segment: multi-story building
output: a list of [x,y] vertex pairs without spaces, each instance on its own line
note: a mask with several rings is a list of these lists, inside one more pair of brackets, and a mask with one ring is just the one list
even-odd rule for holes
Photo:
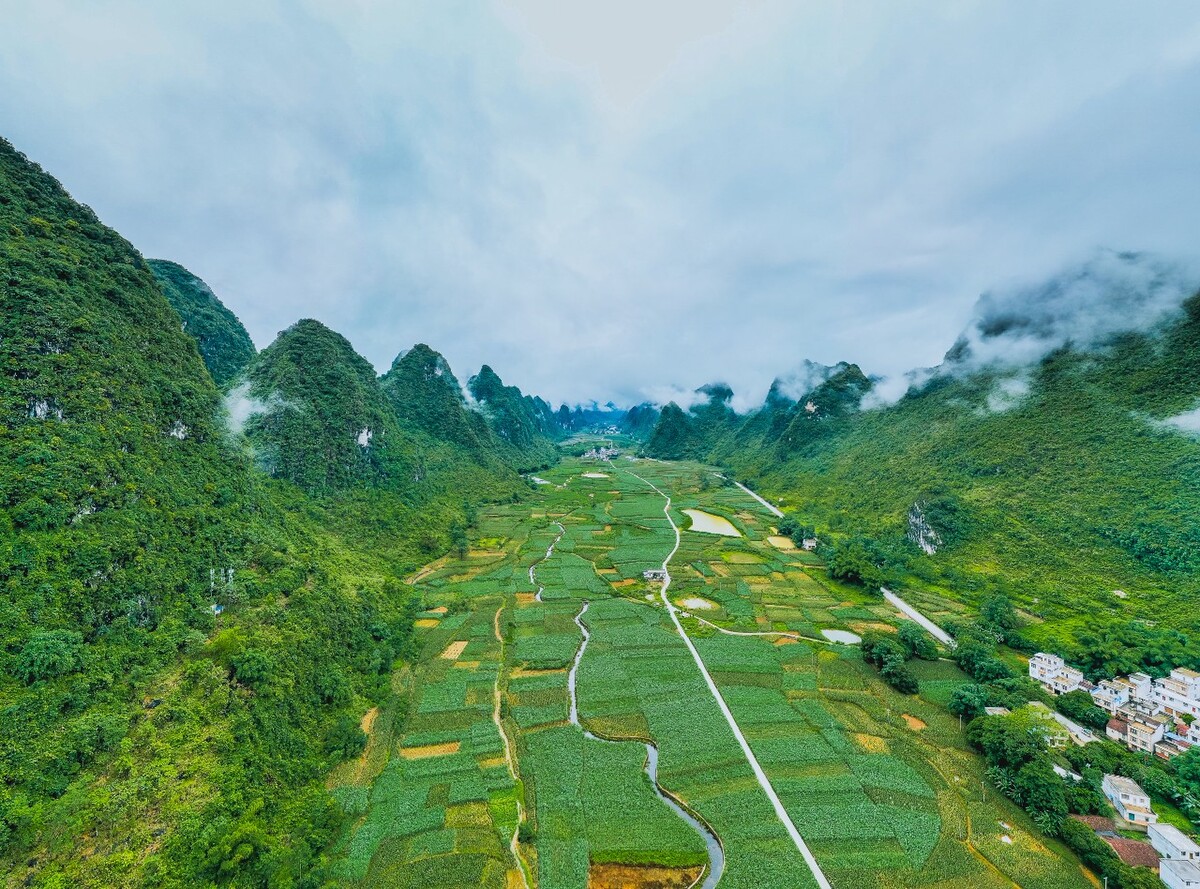
[[1154,754],[1156,745],[1164,739],[1168,726],[1167,720],[1160,716],[1147,714],[1135,707],[1127,705],[1118,710],[1116,715],[1107,723],[1105,734],[1109,738],[1124,744],[1131,749]]
[[1102,781],[1102,791],[1116,809],[1119,818],[1126,827],[1137,829],[1146,829],[1149,825],[1157,822],[1157,816],[1152,810],[1149,797],[1135,781],[1122,776],[1105,774]]
[[1200,718],[1200,673],[1189,669],[1178,668],[1171,671],[1170,675],[1154,682],[1152,697],[1158,703],[1170,714],[1177,717],[1188,715]]
[[1196,720],[1190,726],[1186,735],[1186,739],[1193,744],[1200,745],[1200,720]]
[[1060,695],[1079,689],[1085,680],[1082,671],[1066,665],[1065,661],[1059,656],[1047,653],[1037,653],[1029,660],[1029,676],[1039,682],[1054,694]]
[[1114,715],[1118,709],[1126,704],[1132,699],[1133,685],[1124,678],[1111,679],[1101,679],[1091,694],[1096,705]]

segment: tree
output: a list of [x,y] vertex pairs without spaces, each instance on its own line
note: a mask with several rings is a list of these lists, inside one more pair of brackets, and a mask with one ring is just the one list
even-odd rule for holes
[[470,543],[466,530],[461,523],[457,523],[452,524],[449,530],[451,545],[454,550],[460,559],[466,558],[469,550]]
[[255,688],[260,688],[268,682],[274,670],[274,663],[269,655],[258,649],[251,648],[244,651],[232,657],[230,663],[234,677],[238,683]]
[[[1067,798],[1062,778],[1055,773],[1047,758],[1041,757],[1028,762],[1017,771],[1014,781],[1014,799],[1028,810],[1035,818],[1042,814],[1056,828],[1068,811]],[[1039,819],[1039,826],[1045,830],[1046,826]],[[1051,836],[1058,831],[1050,830]]]
[[969,721],[983,714],[989,700],[988,689],[978,684],[968,684],[955,689],[948,703],[948,708],[953,715],[960,716]]
[[998,593],[986,600],[981,610],[981,623],[994,632],[1000,639],[1004,639],[1007,635],[1020,626],[1020,620],[1010,600],[1002,593]]
[[345,760],[359,755],[365,748],[368,739],[366,734],[362,731],[357,720],[348,715],[341,715],[330,728],[326,737],[326,750],[340,760]]
[[1033,715],[1027,710],[1020,710],[1006,715],[986,717],[973,721],[968,729],[968,741],[982,751],[990,764],[1011,771],[1015,771],[1028,763],[1047,755],[1047,728],[1044,720]]
[[1200,746],[1194,746],[1174,759],[1177,780],[1187,788],[1192,794],[1200,796]]
[[1087,727],[1098,730],[1104,729],[1108,721],[1109,716],[1107,712],[1097,706],[1089,693],[1080,689],[1056,697],[1054,702],[1056,709],[1065,716]]
[[919,682],[903,660],[894,657],[886,660],[879,671],[881,675],[894,689],[903,694],[916,694],[919,690]]
[[882,566],[883,560],[871,543],[863,538],[853,538],[838,543],[832,547],[827,558],[827,568],[831,577],[852,583],[861,584],[875,590],[886,582],[886,575]]
[[908,652],[909,656],[931,661],[938,659],[938,648],[934,640],[926,631],[913,621],[903,621],[899,629],[899,640]]
[[28,684],[38,681],[60,677],[77,671],[83,666],[82,651],[83,640],[80,633],[66,630],[34,631],[19,654],[15,671],[18,677]]

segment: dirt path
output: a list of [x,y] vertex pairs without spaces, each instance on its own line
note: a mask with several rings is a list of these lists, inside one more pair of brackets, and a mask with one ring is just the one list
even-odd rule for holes
[[[504,641],[500,626],[500,616],[505,606],[502,601],[495,614],[493,623],[495,636],[501,647],[500,658],[500,668],[497,673],[494,692],[493,720],[502,738],[507,769],[514,783],[518,782],[518,773],[516,761],[510,740],[504,728],[501,716],[501,697],[502,693],[501,678],[503,674],[504,656]],[[528,866],[519,850],[519,840],[520,826],[526,819],[521,801],[517,798],[517,823],[510,841],[509,847],[521,873],[525,889],[533,889]]]
[[787,631],[738,631],[727,629],[689,612],[681,612],[684,617],[688,617],[721,633],[726,635],[748,637],[782,637],[805,642],[813,642],[832,646],[840,643],[835,643],[829,640],[810,637]]
[[[628,470],[623,470],[652,489],[665,499],[664,513],[674,532],[675,544],[662,563],[662,569],[667,574],[661,590],[661,599],[670,616],[678,634],[690,652],[708,687],[745,755],[761,788],[771,802],[775,812],[807,864],[817,885],[822,889],[832,889],[831,885],[786,810],[757,759],[694,644],[684,629],[679,618],[679,610],[670,600],[667,594],[671,582],[669,564],[681,545],[680,531],[670,514],[671,498],[651,482]],[[755,495],[765,506],[771,507]]]

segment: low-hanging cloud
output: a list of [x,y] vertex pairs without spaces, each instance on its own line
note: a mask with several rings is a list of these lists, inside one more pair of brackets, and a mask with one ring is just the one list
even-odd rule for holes
[[1068,345],[1083,350],[1101,347],[1121,332],[1154,332],[1180,313],[1183,301],[1197,291],[1197,275],[1179,263],[1148,254],[1100,250],[1085,264],[1067,269],[1045,282],[987,292],[978,300],[973,319],[947,357],[945,367],[953,373],[991,367],[1025,367],[1036,363],[1051,353]]
[[1182,313],[1182,303],[1200,289],[1200,275],[1194,265],[1151,254],[1100,249],[1087,260],[1067,267],[1042,282],[1015,284],[985,292],[975,303],[971,320],[938,366],[875,379],[872,391],[862,401],[865,409],[887,406],[939,376],[963,377],[985,370],[997,374],[982,408],[988,412],[1005,412],[1021,404],[1030,390],[1030,369],[1056,350],[1069,347],[1084,351],[1101,349],[1122,333],[1157,334]]

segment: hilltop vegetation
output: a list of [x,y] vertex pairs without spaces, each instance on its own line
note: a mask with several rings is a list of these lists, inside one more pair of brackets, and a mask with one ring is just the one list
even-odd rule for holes
[[181,317],[184,331],[194,339],[207,368],[217,386],[223,388],[247,366],[256,354],[254,345],[241,322],[215,295],[206,283],[178,264],[167,260],[151,259],[146,262],[157,279],[168,301]]

